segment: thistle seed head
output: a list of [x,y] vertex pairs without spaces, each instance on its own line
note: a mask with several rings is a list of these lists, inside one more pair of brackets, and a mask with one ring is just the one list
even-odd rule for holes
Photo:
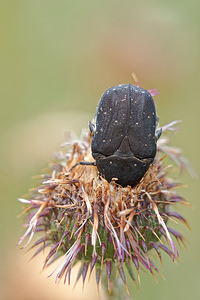
[[71,268],[78,262],[82,262],[77,278],[77,282],[81,276],[84,284],[87,273],[91,274],[95,269],[97,286],[104,268],[108,278],[108,288],[111,289],[111,275],[112,269],[116,270],[126,286],[126,280],[124,271],[125,267],[136,284],[136,274],[139,280],[139,270],[141,265],[152,274],[160,273],[157,267],[151,259],[151,253],[156,252],[162,265],[162,253],[169,255],[173,261],[177,258],[178,252],[175,243],[184,243],[183,235],[170,227],[168,220],[177,220],[187,225],[187,221],[177,212],[173,210],[176,203],[187,204],[184,200],[176,191],[178,185],[169,175],[169,167],[165,163],[165,156],[169,155],[177,162],[182,170],[188,163],[177,148],[169,147],[165,132],[169,130],[174,130],[175,121],[163,127],[163,135],[158,142],[158,149],[156,159],[140,182],[134,187],[122,187],[116,183],[114,179],[109,183],[99,175],[96,166],[78,165],[71,170],[74,165],[81,161],[93,162],[90,148],[91,136],[88,131],[83,132],[81,140],[75,141],[69,139],[62,150],[56,153],[54,161],[49,164],[48,172],[40,176],[40,186],[31,190],[29,199],[18,199],[28,207],[25,211],[26,222],[25,220],[26,231],[18,243],[23,245],[22,249],[29,244],[33,236],[40,233],[40,237],[32,246],[35,251],[34,256],[47,248],[48,252],[43,268],[47,267],[58,259],[58,265],[54,272],[57,282],[62,278],[70,283]]

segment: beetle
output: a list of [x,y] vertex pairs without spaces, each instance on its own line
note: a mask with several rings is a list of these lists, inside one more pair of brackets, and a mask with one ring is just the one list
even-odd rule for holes
[[89,127],[92,137],[91,147],[92,155],[95,161],[94,163],[82,162],[78,164],[88,164],[96,165],[100,174],[109,182],[114,178],[120,185],[124,187],[128,185],[133,186],[138,183],[147,171],[154,160],[157,149],[157,141],[162,132],[162,128],[156,131],[157,119],[156,111],[154,101],[150,93],[140,87],[129,84],[122,84],[110,88],[106,90],[99,102],[94,119],[94,123],[89,122]]

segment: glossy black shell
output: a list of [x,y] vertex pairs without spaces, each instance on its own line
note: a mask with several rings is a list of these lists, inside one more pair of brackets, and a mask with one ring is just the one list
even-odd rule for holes
[[131,185],[132,186],[140,180],[144,175],[153,161],[156,154],[156,140],[155,133],[157,120],[155,107],[153,99],[149,92],[139,87],[129,84],[122,84],[108,89],[103,95],[98,105],[95,117],[95,124],[90,124],[90,129],[92,133],[92,142],[91,147],[92,153],[99,171],[105,179],[109,181],[113,178],[117,178],[117,182],[123,186]]

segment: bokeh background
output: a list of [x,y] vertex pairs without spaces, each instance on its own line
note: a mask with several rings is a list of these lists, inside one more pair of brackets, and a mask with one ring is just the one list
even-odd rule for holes
[[[40,274],[43,259],[42,255],[28,264],[29,255],[15,247],[23,231],[21,224],[22,220],[16,216],[21,212],[21,205],[16,198],[24,195],[33,184],[32,176],[39,173],[42,168],[46,167],[54,152],[64,140],[64,133],[71,130],[78,136],[82,127],[87,127],[94,114],[100,96],[108,87],[122,83],[133,83],[130,73],[135,72],[144,89],[157,88],[161,94],[155,98],[161,126],[176,119],[181,119],[180,131],[172,139],[172,143],[182,148],[185,156],[189,158],[198,173],[200,169],[199,151],[200,101],[199,97],[200,67],[200,20],[199,16],[200,4],[199,0],[146,0],[142,1],[96,0],[56,0],[0,0],[0,7],[0,142],[0,267],[0,299],[7,300],[44,299],[103,299],[102,290],[97,297],[94,279],[85,285],[84,292],[80,283],[73,293],[71,287],[54,284],[54,278],[47,278],[48,272]],[[186,216],[192,229],[191,233],[182,225],[178,226],[187,238],[187,249],[179,249],[181,262],[175,265],[168,257],[164,258],[164,275],[167,280],[158,279],[158,286],[150,275],[141,273],[142,280],[139,291],[129,282],[129,288],[137,300],[144,299],[191,299],[198,299],[200,279],[200,243],[199,230],[200,226],[199,181],[191,179],[187,173],[178,179],[188,186],[179,190],[193,206],[179,209]]]

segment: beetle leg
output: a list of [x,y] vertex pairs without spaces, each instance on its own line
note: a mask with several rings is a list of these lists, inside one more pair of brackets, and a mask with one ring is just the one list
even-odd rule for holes
[[135,82],[137,87],[141,87],[141,84],[139,82],[137,77],[135,73],[134,72],[131,74],[134,82]]
[[89,129],[92,135],[94,135],[95,131],[95,127],[93,123],[89,121]]
[[156,141],[159,139],[162,133],[162,128],[161,128],[157,130],[155,135]]
[[90,162],[82,161],[77,163],[68,171],[72,171],[77,165],[89,165],[96,166],[96,162]]
[[141,161],[145,163],[152,164],[154,160],[153,158],[144,158],[146,159],[141,159]]

